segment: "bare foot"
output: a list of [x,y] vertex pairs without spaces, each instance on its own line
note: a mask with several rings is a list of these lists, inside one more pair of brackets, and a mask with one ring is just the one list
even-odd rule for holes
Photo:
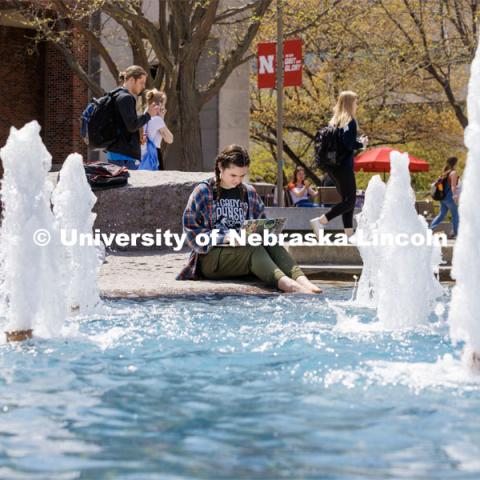
[[303,286],[296,281],[286,276],[284,276],[279,280],[277,285],[279,289],[287,293],[312,293],[312,291]]
[[322,293],[322,291],[319,287],[314,284],[305,276],[301,276],[296,279],[296,282],[302,286],[307,289],[312,293],[316,293],[317,294]]

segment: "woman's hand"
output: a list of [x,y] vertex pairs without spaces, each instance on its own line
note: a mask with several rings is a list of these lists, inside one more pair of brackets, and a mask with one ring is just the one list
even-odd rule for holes
[[359,140],[363,145],[363,148],[366,148],[369,142],[369,140],[367,136],[363,135],[362,135]]
[[154,103],[148,106],[147,113],[152,117],[157,115],[159,111],[159,106],[156,104]]
[[224,237],[222,245],[223,245],[232,246],[230,247],[238,246],[237,242],[235,239],[231,239],[231,238],[228,232]]

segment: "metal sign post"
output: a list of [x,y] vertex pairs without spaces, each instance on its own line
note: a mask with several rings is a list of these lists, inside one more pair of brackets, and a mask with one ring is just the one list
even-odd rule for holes
[[282,0],[277,0],[277,43],[276,66],[276,80],[277,102],[277,203],[279,207],[284,207],[283,175],[283,89],[284,85],[283,68],[283,35]]

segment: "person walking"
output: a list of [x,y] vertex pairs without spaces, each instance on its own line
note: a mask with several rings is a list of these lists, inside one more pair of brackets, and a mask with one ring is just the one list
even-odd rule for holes
[[115,109],[116,123],[118,126],[118,135],[116,139],[107,149],[107,160],[111,163],[121,166],[124,166],[131,170],[139,169],[141,158],[140,135],[140,129],[154,116],[158,114],[158,105],[152,103],[143,115],[138,116],[136,109],[137,97],[142,93],[145,88],[147,74],[143,68],[139,66],[133,65],[120,74],[120,80],[122,87],[115,96]]
[[330,167],[324,168],[325,171],[333,181],[341,198],[341,202],[332,207],[327,213],[319,217],[314,218],[310,222],[314,231],[318,235],[320,230],[331,220],[341,214],[346,235],[350,237],[353,235],[353,217],[356,199],[356,185],[355,176],[353,168],[355,150],[366,148],[368,144],[368,137],[362,136],[357,139],[357,131],[358,127],[356,119],[356,115],[358,102],[358,97],[356,93],[351,91],[342,91],[339,96],[336,104],[334,108],[334,113],[329,125],[337,129],[340,137],[343,148],[342,155],[342,162],[339,166],[334,168]]
[[441,176],[444,180],[445,196],[441,201],[439,214],[434,218],[429,228],[433,230],[444,220],[449,210],[451,214],[453,233],[453,238],[457,237],[459,221],[458,207],[459,193],[458,183],[459,185],[459,177],[455,169],[458,162],[458,157],[451,157],[447,159]]

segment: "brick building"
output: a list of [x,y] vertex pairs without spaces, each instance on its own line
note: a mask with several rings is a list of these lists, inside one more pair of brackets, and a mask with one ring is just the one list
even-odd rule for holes
[[[4,145],[12,125],[18,128],[35,118],[40,124],[42,138],[50,153],[54,164],[61,164],[69,153],[77,152],[89,159],[99,158],[96,152],[89,153],[79,134],[80,116],[91,95],[87,87],[73,72],[58,49],[48,43],[36,45],[32,39],[34,31],[26,29],[21,17],[16,14],[10,2],[0,1],[0,68],[2,101],[0,105],[0,147]],[[204,106],[201,113],[201,128],[203,155],[202,170],[211,170],[218,150],[231,143],[249,144],[249,64],[244,64],[235,70],[217,95]],[[103,62],[86,43],[78,45],[76,54],[86,72],[94,72],[103,89],[108,90],[116,85]],[[104,31],[108,50],[121,69],[133,63],[130,49],[125,42],[114,41],[110,46],[107,39],[112,37],[108,21]],[[210,56],[198,73],[200,81],[210,77],[219,60],[214,56]],[[159,16],[155,8],[155,1],[145,0],[146,15],[153,19]],[[214,39],[213,49],[219,52],[227,49],[225,38]],[[237,0],[221,0],[227,5],[236,4]],[[175,168],[174,163],[166,168]],[[0,178],[2,170],[0,161]]]
[[[67,64],[62,54],[54,46],[45,43],[35,46],[32,37],[32,32],[24,28],[22,24],[10,15],[0,15],[0,75],[2,87],[0,109],[0,146],[5,144],[11,126],[20,127],[34,119],[40,122],[42,139],[52,155],[52,163],[62,163],[69,153],[76,152],[86,155],[86,147],[79,135],[79,115],[88,100],[88,89],[74,74]],[[84,45],[79,47],[79,57],[84,64],[88,63],[88,46]]]

